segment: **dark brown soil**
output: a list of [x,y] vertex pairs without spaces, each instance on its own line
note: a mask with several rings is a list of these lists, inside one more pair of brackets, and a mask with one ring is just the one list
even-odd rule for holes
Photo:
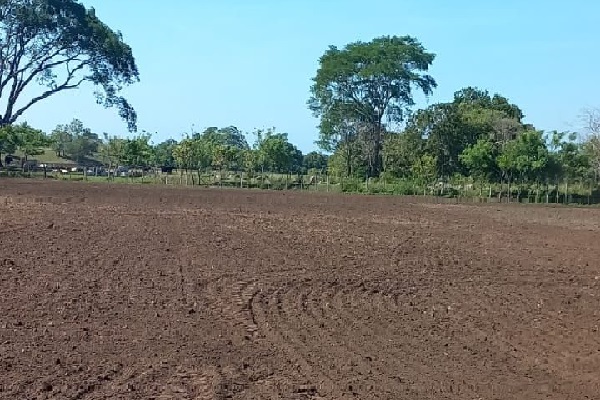
[[458,206],[408,203],[401,197],[373,197],[228,190],[179,189],[160,187],[21,181],[0,179],[0,399],[480,399],[577,399],[597,397],[600,377],[600,210],[518,206]]

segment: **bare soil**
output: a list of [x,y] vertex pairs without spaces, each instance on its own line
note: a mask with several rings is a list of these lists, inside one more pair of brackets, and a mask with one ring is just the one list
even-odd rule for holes
[[596,398],[600,379],[600,210],[525,206],[469,206],[409,203],[403,198],[227,190],[181,189],[161,187],[24,181],[0,179],[0,399],[536,399]]

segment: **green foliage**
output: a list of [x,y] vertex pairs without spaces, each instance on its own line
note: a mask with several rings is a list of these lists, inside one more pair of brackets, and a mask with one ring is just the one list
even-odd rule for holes
[[432,184],[436,177],[436,160],[435,156],[428,154],[423,154],[416,160],[411,169],[413,178],[417,182],[422,185]]
[[257,156],[258,166],[262,169],[274,172],[285,173],[291,172],[296,173],[302,165],[303,157],[302,153],[293,144],[288,141],[287,133],[277,133],[273,128],[265,130],[255,130],[256,141],[254,146]]
[[118,136],[111,136],[105,133],[104,135],[104,139],[99,145],[99,153],[100,159],[102,163],[110,168],[119,164],[124,157],[124,146],[125,140],[117,137]]
[[435,104],[425,109],[417,111],[408,122],[406,132],[416,138],[423,137],[423,142],[413,141],[412,153],[423,150],[437,159],[436,170],[437,176],[448,177],[458,173],[466,175],[473,166],[465,163],[468,159],[463,157],[464,152],[476,145],[481,140],[488,141],[494,145],[501,145],[516,138],[526,128],[519,122],[523,115],[519,108],[498,94],[490,97],[487,91],[483,91],[473,87],[468,87],[455,93],[455,98],[452,102]]
[[78,163],[82,163],[86,157],[91,156],[98,151],[99,143],[99,139],[97,134],[92,133],[90,129],[86,128],[80,120],[76,119],[66,125],[58,125],[50,135],[51,145],[57,156],[74,160]]
[[549,163],[549,154],[542,132],[538,131],[526,131],[516,139],[508,142],[497,159],[498,165],[501,170],[510,182],[515,176],[519,176],[523,182],[534,181],[542,173]]
[[161,167],[175,167],[176,165],[174,154],[174,150],[177,146],[177,142],[173,139],[169,139],[156,145],[153,149],[153,165]]
[[328,168],[329,173],[336,176],[354,177],[357,178],[364,179],[367,173],[367,165],[364,159],[359,158],[362,152],[360,141],[354,141],[338,146],[337,150],[329,157]]
[[[97,102],[107,107],[117,107],[120,115],[128,124],[129,130],[136,130],[136,113],[126,99],[118,95],[121,89],[139,79],[139,73],[130,47],[124,43],[121,34],[114,31],[96,17],[94,9],[87,9],[76,0],[2,0],[0,4],[0,59],[2,63],[0,70],[0,98],[5,101],[6,107],[0,118],[0,125],[12,124],[33,105],[62,91],[76,89],[87,81],[100,89],[95,92]],[[45,86],[46,90],[28,99],[24,99],[24,95],[34,83]]]
[[[24,157],[41,154],[49,145],[58,156],[82,163],[94,157],[108,167],[177,167],[182,178],[197,177],[199,182],[218,169],[222,185],[239,185],[280,189],[304,186],[306,174],[328,173],[337,190],[370,193],[409,194],[434,193],[458,197],[487,187],[490,196],[503,191],[506,183],[522,195],[540,197],[542,183],[547,183],[546,196],[554,191],[556,202],[561,198],[560,182],[570,194],[594,193],[600,174],[600,113],[589,112],[588,137],[581,142],[575,133],[553,132],[546,136],[531,125],[523,123],[524,112],[504,96],[471,86],[458,90],[451,101],[431,105],[424,109],[412,111],[415,89],[429,96],[438,85],[427,72],[436,57],[410,36],[383,36],[368,42],[353,42],[340,49],[332,45],[320,58],[317,73],[313,79],[308,106],[319,119],[319,147],[332,155],[313,152],[304,155],[288,138],[287,134],[272,129],[259,129],[252,132],[256,140],[249,146],[244,133],[235,126],[210,127],[201,132],[192,132],[179,142],[172,139],[153,145],[149,133],[127,138],[104,134],[103,141],[77,120],[58,126],[49,136],[25,124],[13,124],[28,108],[60,91],[73,89],[88,81],[103,90],[97,99],[106,106],[116,106],[132,131],[136,129],[136,115],[126,100],[117,95],[121,88],[137,80],[138,72],[131,51],[120,36],[96,18],[93,9],[87,10],[74,0],[0,0],[0,98],[7,107],[0,119],[0,155],[20,151]],[[48,90],[27,102],[21,95],[32,82],[45,85]],[[393,131],[400,122],[407,123],[399,132]],[[233,178],[223,178],[224,173],[237,172]]]
[[328,156],[316,151],[312,151],[303,156],[302,165],[305,170],[309,170],[313,169],[318,171],[323,172],[327,169],[328,160]]
[[194,139],[202,139],[214,145],[220,145],[234,148],[240,150],[244,150],[249,149],[249,146],[244,135],[237,127],[229,126],[230,127],[220,128],[213,127],[207,128],[201,135],[195,134],[191,137]]
[[4,152],[9,153],[19,150],[23,155],[24,162],[27,161],[29,156],[33,156],[43,154],[45,147],[49,145],[50,141],[46,135],[40,130],[33,128],[26,123],[22,123],[17,125],[7,125],[0,127],[0,153]]
[[146,167],[150,165],[152,158],[152,149],[150,143],[150,135],[146,133],[130,139],[125,139],[122,143],[121,153],[119,158],[120,164],[135,167]]
[[492,98],[488,91],[479,89],[475,87],[469,86],[454,93],[454,104],[468,105],[475,108],[491,110],[499,112],[508,118],[513,119],[520,123],[524,117],[522,110],[517,105],[509,103],[508,99],[496,93]]
[[9,125],[0,127],[0,155],[5,154],[10,154],[15,152],[18,146],[18,138],[16,135],[15,129],[12,126]]
[[472,176],[479,181],[486,182],[493,180],[493,178],[498,176],[499,169],[497,159],[499,151],[497,146],[488,139],[483,138],[478,140],[474,145],[470,145],[461,153],[460,158],[461,162],[465,165]]
[[377,175],[381,170],[381,148],[384,131],[382,124],[384,117],[389,121],[398,122],[403,121],[408,109],[414,104],[412,95],[413,87],[419,88],[425,95],[430,95],[437,85],[434,79],[426,73],[436,56],[426,51],[419,41],[409,36],[383,36],[368,42],[353,42],[341,50],[332,45],[319,60],[319,66],[311,88],[312,95],[307,105],[320,120],[320,147],[331,152],[338,141],[349,141],[349,130],[358,131],[362,129],[370,132],[369,142],[372,146],[371,161],[369,167],[371,175]]
[[403,178],[411,176],[411,168],[423,153],[425,141],[417,134],[413,131],[408,130],[400,134],[388,134],[384,142],[383,149],[383,163],[384,171],[387,177]]

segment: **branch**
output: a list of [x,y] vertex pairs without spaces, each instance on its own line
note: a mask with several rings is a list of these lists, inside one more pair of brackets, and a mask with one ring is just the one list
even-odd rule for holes
[[42,63],[47,61],[48,61],[57,55],[62,50],[60,50],[54,54],[56,55],[48,56],[44,60],[26,79],[20,81],[15,96],[12,100],[14,102],[18,97],[27,85],[38,75],[44,71],[48,70],[60,65],[67,64],[68,76],[72,77],[71,71],[68,68],[68,63],[74,61],[79,61],[83,64],[87,65],[87,61],[78,59],[79,55],[75,55],[68,58],[44,65]]
[[[11,79],[15,78],[17,68],[25,52],[25,45],[28,42],[22,42],[23,37],[22,32],[12,32],[7,34],[6,43],[6,54],[1,54],[2,58],[2,73],[0,76],[0,99],[4,89]],[[6,78],[4,78],[5,61],[10,59],[12,60],[6,64],[10,64],[8,72],[6,74]],[[19,49],[18,44],[21,42],[25,44]],[[14,46],[14,50],[10,48]],[[9,53],[14,52],[14,55]]]
[[[29,108],[36,103],[53,95],[61,91],[65,90],[69,90],[78,88],[87,78],[85,77],[81,78],[77,83],[71,84],[70,83],[73,78],[75,73],[79,70],[83,69],[88,63],[83,62],[72,70],[70,70],[68,76],[63,84],[59,85],[52,89],[46,91],[40,95],[30,100],[25,106],[21,108],[11,116],[10,115],[9,123],[13,123]],[[7,113],[4,118],[9,117]]]
[[[6,110],[4,116],[5,118],[11,115],[15,100],[15,93],[17,89],[19,80],[18,77],[17,69],[23,56],[25,52],[27,42],[22,35],[17,38],[15,45],[15,56],[11,65],[10,71],[8,75],[7,74],[6,85],[12,79],[12,84]],[[21,45],[19,50],[19,44]]]
[[[69,47],[66,45],[61,47],[56,45],[62,41],[64,32],[60,32],[57,36],[43,44],[40,49],[36,52],[31,54],[29,62],[21,69],[20,68],[19,72],[24,72],[32,67],[36,63],[42,64],[50,60],[58,55],[65,50],[69,50]],[[43,57],[44,54],[49,54],[53,47],[57,47],[57,49],[49,55]]]

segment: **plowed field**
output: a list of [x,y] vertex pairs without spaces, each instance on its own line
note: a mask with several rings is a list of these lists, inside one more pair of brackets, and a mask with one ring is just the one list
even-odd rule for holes
[[571,399],[598,398],[600,375],[600,210],[498,205],[470,206],[409,203],[401,197],[378,197],[229,190],[179,189],[163,187],[20,181],[0,179],[0,399],[408,399]]

